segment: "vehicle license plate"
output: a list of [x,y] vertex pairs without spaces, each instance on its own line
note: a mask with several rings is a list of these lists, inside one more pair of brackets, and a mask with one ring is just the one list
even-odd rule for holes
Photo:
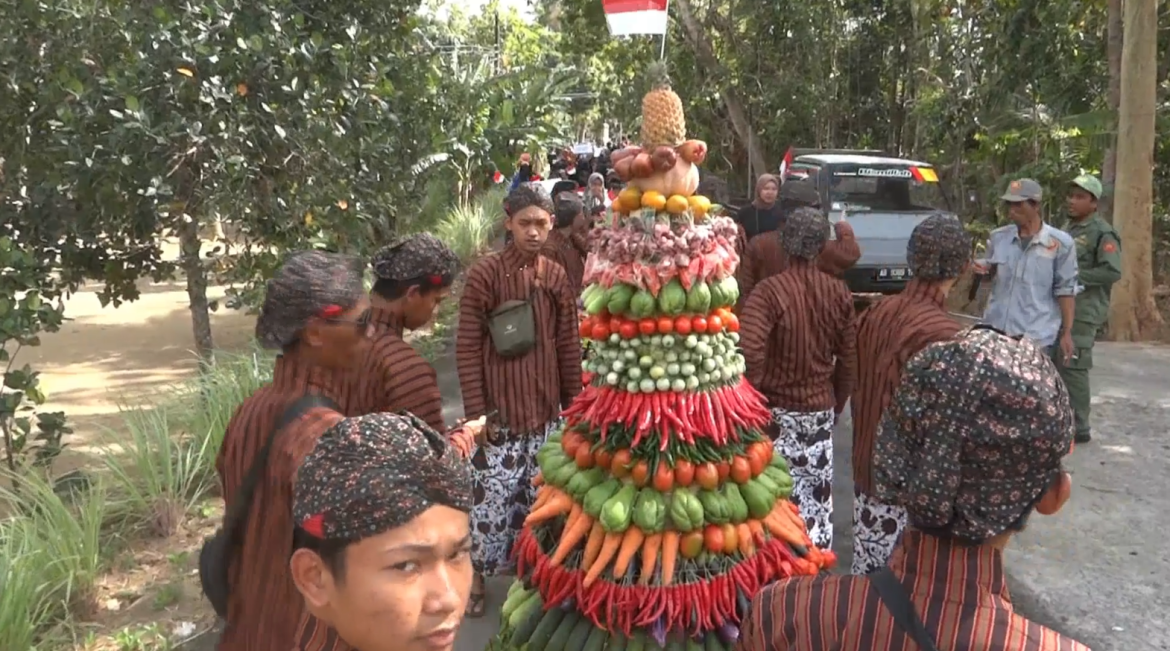
[[883,268],[878,271],[877,276],[877,281],[898,281],[907,280],[912,277],[911,269],[902,267],[904,268]]

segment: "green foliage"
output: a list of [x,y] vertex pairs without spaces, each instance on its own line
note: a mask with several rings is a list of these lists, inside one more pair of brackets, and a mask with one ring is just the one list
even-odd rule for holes
[[494,188],[472,202],[454,207],[448,213],[436,226],[435,234],[451,248],[465,265],[489,248],[497,236],[501,235],[505,214],[503,210],[503,201],[506,194],[506,188]]

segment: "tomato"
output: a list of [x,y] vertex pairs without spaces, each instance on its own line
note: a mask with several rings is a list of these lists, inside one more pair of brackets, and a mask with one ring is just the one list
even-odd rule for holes
[[664,461],[659,461],[657,468],[655,472],[652,484],[654,489],[662,493],[669,492],[673,487],[674,478],[672,468]]
[[713,315],[708,319],[707,326],[708,332],[714,334],[722,331],[723,327],[723,322],[721,317],[717,315]]
[[703,550],[704,546],[704,534],[700,531],[692,531],[681,536],[679,550],[680,554],[683,558],[692,559],[696,558]]
[[611,466],[613,458],[613,453],[601,446],[594,454],[595,465],[599,468],[605,469],[609,469]]
[[759,443],[750,445],[747,449],[746,457],[752,476],[758,476],[764,469],[769,461],[765,460],[763,451]]
[[632,321],[623,321],[619,329],[620,336],[624,339],[632,339],[638,335],[638,324]]
[[620,479],[630,475],[632,457],[629,449],[621,449],[614,453],[610,467],[611,474],[616,478]]
[[648,463],[644,460],[637,462],[633,467],[631,473],[631,479],[636,486],[640,488],[645,487],[649,479],[649,468]]
[[738,484],[745,484],[751,479],[753,475],[751,466],[747,458],[740,456],[735,456],[730,465],[730,476],[733,481]]
[[681,316],[675,320],[674,331],[681,335],[689,335],[692,331],[691,317]]
[[719,317],[722,321],[726,322],[731,312],[727,307],[721,307],[714,311],[714,315]]
[[727,461],[721,461],[715,464],[719,481],[722,482],[726,481],[730,475],[730,463]]
[[691,462],[685,459],[680,459],[676,461],[674,468],[674,480],[677,486],[686,487],[691,485],[694,480],[695,472],[695,467]]
[[640,321],[638,325],[639,330],[642,335],[651,335],[655,333],[657,329],[657,323],[655,319],[651,318],[645,318]]
[[594,324],[591,333],[591,335],[594,340],[604,340],[608,338],[610,333],[608,325],[602,321]]
[[658,319],[657,326],[657,332],[660,334],[670,334],[674,328],[674,320],[669,317],[662,317]]
[[720,526],[724,544],[722,551],[726,554],[734,554],[738,549],[738,534],[734,525],[729,523]]
[[593,322],[592,318],[586,318],[581,321],[579,327],[579,334],[581,338],[590,338],[592,332]]
[[692,330],[696,333],[707,333],[708,323],[707,319],[701,316],[695,316],[691,321]]
[[725,536],[720,526],[712,524],[706,526],[703,533],[704,545],[707,551],[713,553],[724,553],[725,545]]
[[717,467],[712,463],[706,462],[697,466],[695,473],[696,481],[700,487],[709,490],[713,490],[717,488],[719,484],[719,477]]
[[594,458],[589,445],[586,443],[577,447],[575,455],[575,461],[577,466],[582,469],[588,469],[594,467]]
[[729,332],[738,332],[740,327],[739,318],[734,314],[728,314],[724,321],[726,327]]
[[563,435],[561,443],[562,448],[566,455],[571,458],[575,457],[576,452],[583,440],[577,432],[567,432]]
[[615,316],[610,318],[608,323],[610,332],[615,333],[620,331],[621,327],[625,320],[620,317]]
[[758,448],[759,452],[757,453],[762,458],[764,465],[769,465],[775,453],[772,444],[767,441],[761,441],[754,444]]

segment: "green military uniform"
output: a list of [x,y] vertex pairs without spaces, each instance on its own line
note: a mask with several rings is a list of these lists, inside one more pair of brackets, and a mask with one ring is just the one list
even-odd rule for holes
[[[1090,432],[1090,387],[1089,372],[1092,367],[1092,350],[1097,335],[1108,319],[1111,285],[1121,278],[1121,261],[1120,240],[1114,228],[1100,216],[1096,213],[1078,222],[1069,221],[1064,228],[1073,238],[1077,246],[1078,280],[1084,290],[1077,296],[1072,334],[1076,352],[1076,359],[1057,361],[1060,373],[1067,387],[1074,412],[1077,439],[1087,440]],[[1102,192],[1101,181],[1090,175],[1080,175],[1072,183],[1099,199]]]

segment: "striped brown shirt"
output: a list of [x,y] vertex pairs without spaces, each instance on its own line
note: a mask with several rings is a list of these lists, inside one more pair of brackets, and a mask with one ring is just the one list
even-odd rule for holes
[[[748,242],[736,274],[741,296],[736,309],[741,312],[753,288],[767,279],[782,272],[787,266],[787,256],[781,245],[781,237],[779,231],[772,231],[755,236]],[[838,239],[826,242],[825,248],[817,259],[817,266],[823,271],[837,276],[857,262],[861,253],[851,228]]]
[[442,401],[435,370],[412,346],[403,340],[403,318],[381,307],[371,309],[371,321],[376,328],[368,355],[347,380],[356,385],[352,391],[356,404],[346,409],[352,413],[364,414],[405,410],[420,418],[437,431],[443,432],[445,428],[442,413]]
[[[263,479],[257,484],[241,547],[237,551],[230,584],[235,588],[229,599],[227,623],[218,647],[219,651],[252,651],[263,648],[289,649],[303,609],[303,601],[293,583],[287,566],[293,543],[292,501],[295,473],[322,433],[342,418],[341,414],[322,408],[314,408],[283,429],[273,443]],[[277,358],[272,382],[256,391],[237,408],[226,429],[224,441],[217,459],[217,470],[227,504],[234,499],[256,455],[272,433],[272,428],[288,406],[306,394],[322,394],[341,405],[346,402],[343,392],[336,390],[325,372],[296,360],[291,354]]]
[[876,433],[882,414],[890,402],[906,362],[915,354],[930,344],[949,339],[961,329],[960,324],[944,308],[945,295],[935,285],[911,279],[901,294],[881,300],[861,314],[858,329],[858,383],[852,399],[853,440],[853,470],[855,483],[866,495],[873,495],[871,463]]
[[342,640],[335,629],[307,612],[306,611],[296,632],[294,645],[288,648],[292,651],[354,651],[353,647]]
[[851,294],[843,282],[807,263],[790,264],[784,272],[766,279],[754,289],[741,314],[741,348],[747,364],[747,379],[768,398],[771,407],[800,412],[809,412],[843,408],[853,388],[856,376],[856,318]]
[[[456,358],[466,418],[473,419],[498,408],[501,423],[516,433],[532,432],[557,418],[562,405],[568,405],[581,389],[581,350],[577,324],[576,298],[562,267],[542,256],[525,255],[512,244],[499,253],[480,259],[468,270],[460,307],[456,346]],[[501,304],[513,300],[527,300],[531,295],[533,299],[536,339],[535,349],[522,356],[506,359],[495,352],[488,329],[489,314]]]
[[[1013,612],[1003,567],[1002,552],[989,546],[965,546],[908,529],[891,558],[890,567],[906,589],[917,612],[941,651],[1089,651],[1087,647],[1025,618]],[[757,595],[743,623],[737,651],[919,651],[919,646],[896,625],[865,576],[821,574],[814,577],[796,577],[782,580],[767,587]]]
[[558,229],[552,229],[540,254],[561,265],[568,278],[571,291],[576,295],[580,294],[582,281],[584,273],[586,249],[579,247],[579,239]]

